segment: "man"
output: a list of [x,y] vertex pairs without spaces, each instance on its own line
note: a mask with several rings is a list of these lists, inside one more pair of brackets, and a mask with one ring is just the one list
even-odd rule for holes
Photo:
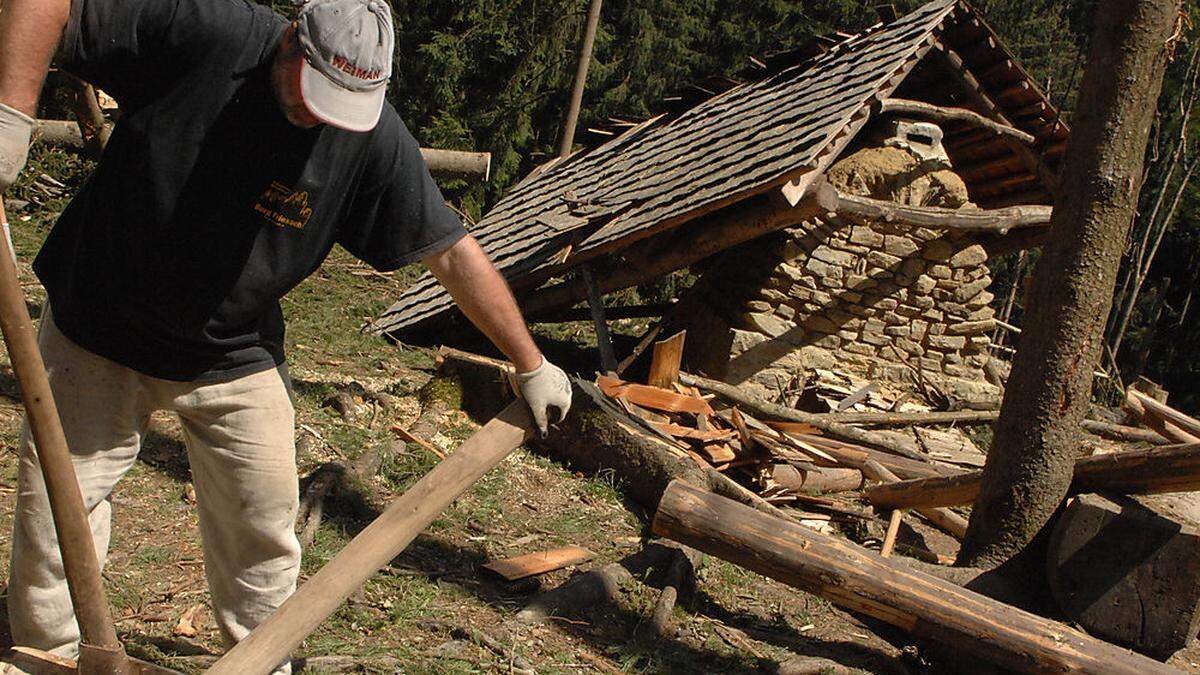
[[[287,392],[279,298],[317,268],[335,243],[382,271],[419,259],[429,267],[467,315],[516,365],[518,386],[543,433],[553,410],[560,420],[571,404],[568,379],[538,351],[501,276],[445,204],[422,162],[418,146],[383,96],[392,67],[394,33],[390,11],[383,0],[311,0],[293,24],[247,0],[73,0],[4,0],[0,7],[0,191],[10,186],[25,161],[36,98],[56,45],[62,67],[102,87],[119,101],[123,112],[95,173],[60,217],[34,264],[48,292],[40,342],[102,560],[108,545],[111,489],[134,462],[150,411],[166,408],[179,414],[191,463],[215,619],[228,641],[240,640],[294,590],[300,554],[293,528],[298,499],[292,407]],[[10,621],[15,642],[72,656],[79,638],[62,573],[40,471],[25,432],[9,591]]]

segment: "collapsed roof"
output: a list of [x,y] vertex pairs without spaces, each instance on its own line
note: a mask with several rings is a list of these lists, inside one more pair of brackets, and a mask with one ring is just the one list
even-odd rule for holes
[[[620,256],[634,246],[703,225],[705,215],[741,208],[747,201],[782,188],[793,204],[850,143],[886,99],[898,91],[930,102],[966,108],[1035,137],[1032,148],[970,125],[949,125],[944,142],[956,169],[968,184],[973,201],[985,207],[1048,202],[1054,190],[1057,164],[1064,153],[1068,131],[1045,96],[1004,47],[995,33],[963,0],[934,0],[910,14],[847,39],[818,55],[767,78],[734,87],[675,117],[660,116],[642,123],[600,146],[542,166],[514,187],[471,231],[522,300],[540,286],[586,263],[621,264]],[[451,298],[427,272],[369,327],[370,331],[410,333],[444,326],[459,317]],[[621,283],[627,286],[644,281],[625,274]]]

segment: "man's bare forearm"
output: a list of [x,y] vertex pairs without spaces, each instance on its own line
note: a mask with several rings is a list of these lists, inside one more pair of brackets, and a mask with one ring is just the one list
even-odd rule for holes
[[31,116],[35,116],[37,99],[50,64],[61,38],[69,16],[70,0],[0,0],[0,102]]
[[451,295],[461,310],[514,364],[519,372],[535,370],[542,362],[542,356],[529,333],[515,300],[507,284],[473,237],[468,235],[443,252],[428,257],[422,260]]

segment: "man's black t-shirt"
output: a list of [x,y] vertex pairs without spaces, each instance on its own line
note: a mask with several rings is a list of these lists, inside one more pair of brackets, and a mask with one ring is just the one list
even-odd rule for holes
[[270,87],[270,64],[286,22],[268,9],[243,0],[75,0],[60,55],[61,65],[112,94],[123,111],[96,171],[60,217],[35,262],[35,270],[47,289],[57,325],[68,338],[90,351],[151,376],[182,381],[225,379],[271,368],[283,362],[283,322],[278,300],[319,266],[335,243],[384,272],[448,247],[466,233],[427,172],[417,144],[389,104],[373,132],[354,133],[323,125],[308,130],[292,126],[279,110]]

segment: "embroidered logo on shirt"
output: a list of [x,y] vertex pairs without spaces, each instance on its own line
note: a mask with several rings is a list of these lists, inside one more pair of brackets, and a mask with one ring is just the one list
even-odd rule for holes
[[273,181],[270,185],[259,197],[253,208],[262,218],[272,225],[303,230],[312,214],[312,210],[309,205],[309,193],[305,191],[296,191],[277,181]]

